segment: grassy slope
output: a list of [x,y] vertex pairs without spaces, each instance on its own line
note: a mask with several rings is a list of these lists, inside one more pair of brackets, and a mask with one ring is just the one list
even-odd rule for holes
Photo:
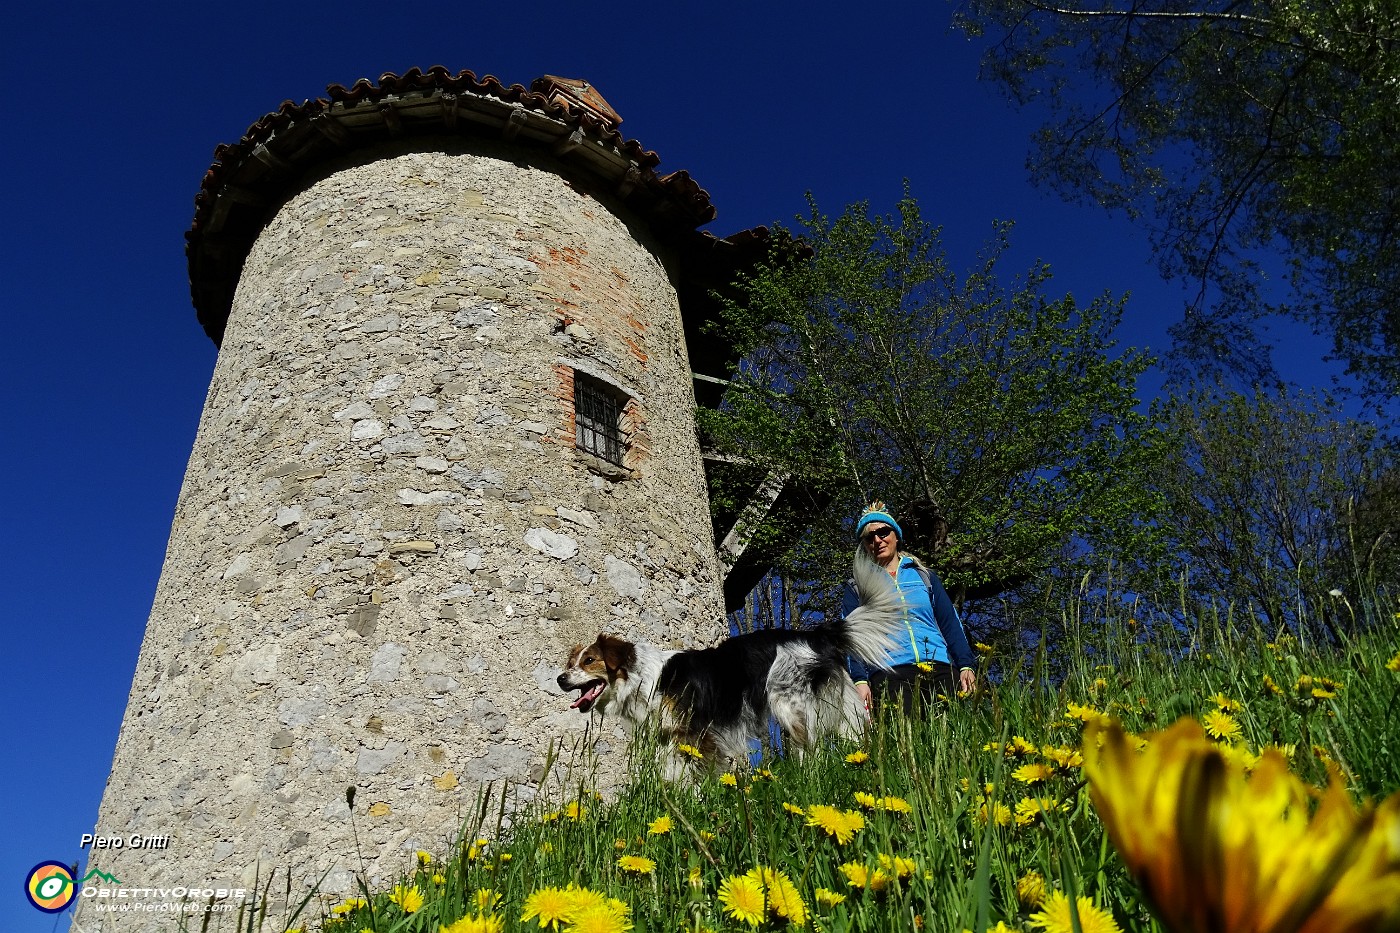
[[[504,834],[496,798],[484,800],[479,820],[464,828],[464,839],[492,841],[433,855],[426,867],[405,860],[405,881],[425,896],[412,914],[392,902],[388,891],[366,892],[368,904],[335,917],[315,898],[289,925],[338,933],[431,931],[476,911],[475,892],[487,888],[501,899],[486,914],[502,918],[506,930],[540,929],[536,921],[520,921],[524,900],[542,887],[580,885],[627,902],[636,931],[752,929],[723,913],[717,893],[723,879],[762,865],[787,873],[822,931],[976,930],[1000,920],[1027,930],[1027,911],[1017,903],[1016,880],[1030,870],[1111,910],[1124,930],[1155,930],[1102,830],[1077,767],[1064,767],[1034,786],[1012,776],[1024,764],[1045,761],[1041,754],[1009,755],[988,748],[1018,735],[1035,746],[1078,747],[1081,723],[1067,714],[1073,703],[1110,713],[1136,732],[1162,728],[1184,715],[1200,718],[1226,701],[1238,702],[1236,748],[1258,750],[1269,743],[1293,747],[1294,770],[1310,783],[1325,783],[1328,761],[1335,761],[1358,796],[1381,797],[1400,788],[1400,754],[1396,754],[1400,675],[1385,666],[1400,649],[1400,616],[1390,604],[1375,611],[1372,630],[1341,651],[1262,634],[1148,637],[1126,614],[1070,612],[1068,645],[1046,645],[1003,669],[999,684],[974,698],[945,702],[918,719],[882,719],[861,744],[840,745],[802,761],[770,759],[767,770],[738,775],[732,787],[713,773],[692,788],[660,782],[644,748],[636,755],[630,789],[613,802],[599,801],[589,792],[585,766],[559,767],[563,780],[553,788],[553,811],[532,803]],[[839,866],[853,862],[876,868],[881,854],[912,859],[918,871],[878,894],[851,886]],[[865,825],[844,844],[783,806],[825,804],[862,813]],[[898,796],[910,804],[909,814],[871,810],[857,803],[857,792]],[[239,929],[284,930],[287,919],[244,915]],[[976,815],[989,802],[1011,811],[1010,825],[987,825]],[[642,856],[655,862],[649,873],[628,872],[618,865],[622,855]],[[826,909],[813,902],[818,887],[847,894],[845,903]],[[1298,683],[1304,675],[1341,683],[1335,697],[1313,697],[1326,682]],[[671,830],[652,834],[647,827],[668,814]],[[857,750],[870,756],[863,764],[846,761]],[[1028,799],[1051,798],[1048,814]],[[762,928],[781,928],[785,921],[770,917]],[[1055,677],[1045,674],[1051,657],[1059,662]]]

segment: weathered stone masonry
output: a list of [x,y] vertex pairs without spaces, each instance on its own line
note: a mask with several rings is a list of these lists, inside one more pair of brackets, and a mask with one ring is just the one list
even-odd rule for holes
[[[428,136],[347,148],[270,206],[242,265],[184,485],[97,827],[98,834],[169,833],[164,851],[117,850],[93,863],[129,883],[242,884],[287,866],[332,894],[350,891],[355,862],[345,790],[354,785],[359,833],[372,879],[390,877],[415,847],[438,848],[455,833],[483,782],[512,781],[527,796],[540,781],[548,742],[577,735],[585,723],[552,684],[565,649],[606,627],[677,645],[711,642],[721,631],[724,601],[693,417],[695,399],[677,288],[677,251],[604,185],[590,187],[551,150],[494,137]],[[574,450],[573,379],[579,371],[624,393],[625,470]],[[89,921],[138,930],[169,918],[91,917]],[[569,112],[540,107],[568,130]],[[620,750],[623,735],[602,736]]]

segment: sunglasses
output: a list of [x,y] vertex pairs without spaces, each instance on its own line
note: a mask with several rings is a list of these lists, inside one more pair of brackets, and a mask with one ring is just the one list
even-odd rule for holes
[[894,533],[894,529],[890,527],[884,527],[884,528],[873,530],[863,536],[862,540],[866,542],[876,539],[882,539]]

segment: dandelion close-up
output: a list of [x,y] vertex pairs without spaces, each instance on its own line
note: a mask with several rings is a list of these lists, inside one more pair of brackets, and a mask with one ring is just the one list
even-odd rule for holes
[[634,874],[650,874],[654,872],[656,865],[655,861],[644,856],[624,855],[617,860],[617,864],[623,871]]
[[1086,732],[1084,748],[1091,796],[1112,842],[1162,924],[1171,933],[1205,930],[1351,933],[1396,928],[1400,920],[1400,793],[1376,807],[1355,805],[1338,777],[1319,795],[1289,770],[1287,760],[1274,750],[1265,750],[1252,774],[1225,758],[1194,721],[1187,719],[1152,737],[1145,752],[1137,753],[1116,722]]
[[504,919],[496,915],[477,915],[463,917],[452,923],[441,927],[439,933],[504,933]]
[[1202,721],[1206,732],[1213,738],[1225,741],[1233,741],[1241,737],[1242,731],[1238,721],[1228,713],[1219,709],[1207,711],[1203,716]]
[[842,811],[830,805],[811,805],[807,810],[807,825],[819,828],[835,839],[838,844],[843,845],[849,842],[857,832],[864,828],[865,820],[858,812],[851,810]]
[[1034,825],[1042,821],[1046,815],[1060,807],[1060,802],[1057,798],[1045,797],[1024,797],[1015,805],[1015,821],[1018,826],[1024,827]]
[[671,832],[673,825],[670,815],[662,815],[648,824],[648,834],[653,835],[661,835]]
[[987,825],[990,821],[999,826],[1006,826],[1010,824],[1013,818],[1013,813],[1010,807],[998,801],[984,801],[977,809],[975,817],[979,825]]
[[1059,746],[1046,745],[1041,748],[1041,754],[1058,768],[1074,768],[1083,765],[1083,757],[1079,749]]
[[1228,712],[1238,712],[1242,710],[1242,704],[1238,701],[1229,697],[1222,693],[1218,692],[1208,699],[1216,705],[1217,709]]
[[796,887],[786,873],[763,866],[748,871],[747,875],[760,883],[764,888],[769,908],[775,916],[785,919],[791,926],[800,927],[805,925],[807,917],[807,908]]
[[1017,900],[1023,908],[1028,910],[1038,907],[1045,901],[1048,890],[1044,877],[1038,871],[1029,871],[1016,881],[1016,892]]
[[424,901],[422,891],[415,885],[406,885],[400,884],[395,886],[389,895],[389,900],[397,905],[406,913],[413,913],[420,909]]
[[633,927],[625,904],[610,900],[603,903],[592,904],[577,911],[564,933],[625,933]]
[[870,760],[870,756],[864,751],[856,751],[845,756],[845,760],[848,764],[861,765],[866,763]]
[[1053,777],[1055,772],[1052,766],[1042,763],[1028,763],[1015,769],[1012,773],[1012,777],[1019,782],[1028,784],[1043,783]]
[[766,916],[766,904],[764,887],[758,880],[749,875],[727,877],[722,881],[719,890],[719,901],[725,913],[732,918],[755,927],[763,923]]
[[[1070,899],[1064,892],[1056,891],[1050,893],[1039,911],[1031,915],[1028,922],[1033,927],[1046,933],[1121,933],[1121,928],[1110,912],[1096,906],[1090,898],[1081,896],[1074,901],[1072,908]],[[1077,927],[1072,914],[1077,914]]]
[[547,887],[535,891],[526,898],[520,920],[524,922],[537,918],[539,928],[556,930],[571,916],[575,906],[575,900],[571,892],[557,887]]
[[828,909],[836,906],[844,902],[847,898],[846,894],[839,893],[823,887],[818,887],[814,892],[813,896],[815,901],[820,905]]

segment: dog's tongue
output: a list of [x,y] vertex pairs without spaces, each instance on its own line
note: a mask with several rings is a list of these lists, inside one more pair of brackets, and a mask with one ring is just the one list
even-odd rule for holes
[[588,690],[581,694],[579,698],[571,704],[571,708],[579,708],[581,705],[585,711],[589,708],[602,692],[605,686],[603,683],[598,683]]

